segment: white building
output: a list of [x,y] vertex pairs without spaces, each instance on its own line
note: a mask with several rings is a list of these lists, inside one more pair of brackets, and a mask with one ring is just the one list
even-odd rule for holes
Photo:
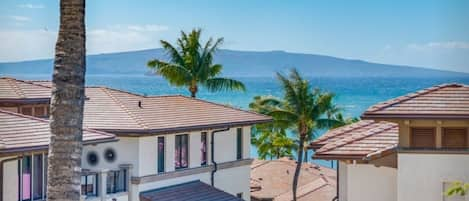
[[310,148],[317,149],[314,158],[333,160],[338,160],[338,201],[438,201],[469,200],[467,196],[445,197],[444,193],[453,181],[469,182],[469,86],[457,84],[447,84],[433,87],[375,105],[371,107],[362,115],[363,121],[330,131],[312,143]]
[[[250,200],[250,165],[252,161],[250,157],[250,128],[253,124],[271,121],[269,117],[201,100],[180,96],[145,96],[103,87],[87,87],[84,116],[84,127],[111,134],[116,136],[114,141],[103,143],[93,143],[84,147],[82,162],[82,194],[84,200],[151,200],[178,199],[178,196],[193,196],[207,200],[216,200],[220,199],[235,200],[239,199]],[[1,78],[0,83],[0,109],[40,117],[47,117],[51,90],[50,82],[23,81],[10,78]],[[21,170],[25,156],[38,155],[46,157],[47,147],[40,151],[21,151],[9,156],[1,154],[0,159],[4,168],[2,174],[3,185],[2,190],[2,201],[19,200],[30,200],[34,195],[35,185],[18,185],[25,178]],[[33,173],[29,181],[39,183],[44,182],[45,178]],[[17,156],[23,157],[16,160],[5,160]],[[42,199],[47,195],[43,194],[37,198]]]

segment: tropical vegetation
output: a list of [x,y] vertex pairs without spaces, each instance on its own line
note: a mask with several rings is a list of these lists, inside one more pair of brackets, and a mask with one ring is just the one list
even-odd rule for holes
[[181,36],[177,41],[176,45],[173,45],[166,41],[162,40],[160,41],[163,48],[169,57],[168,61],[157,59],[155,59],[148,61],[147,66],[157,74],[168,80],[171,85],[182,87],[187,87],[191,94],[191,97],[195,98],[200,86],[202,86],[212,92],[227,90],[234,90],[245,91],[245,87],[243,83],[235,79],[220,77],[223,67],[221,64],[214,64],[213,61],[214,55],[223,42],[223,38],[219,38],[215,40],[211,38],[204,44],[201,43],[201,29],[194,29],[188,34],[182,31],[181,32]]
[[464,183],[460,181],[456,181],[451,185],[445,193],[446,196],[450,197],[459,195],[460,196],[465,196],[469,191],[469,183]]
[[52,201],[61,201],[65,200],[76,201],[80,200],[81,157],[82,153],[82,130],[84,97],[85,59],[85,42],[86,38],[85,29],[85,0],[60,0],[60,24],[57,42],[56,42],[52,93],[50,107],[51,114],[50,119],[51,136],[48,156],[47,195],[47,200]]
[[[260,141],[264,139],[269,139],[268,134],[272,140],[281,135],[282,142],[287,141],[282,138],[287,136],[286,131],[296,134],[296,139],[292,139],[287,143],[288,147],[284,147],[285,150],[297,150],[297,164],[294,175],[292,188],[293,194],[293,200],[296,200],[298,178],[300,173],[303,160],[303,156],[307,151],[306,147],[309,142],[315,138],[320,130],[339,127],[348,123],[356,121],[356,119],[344,119],[340,113],[340,109],[333,103],[334,94],[316,89],[312,89],[308,80],[302,78],[296,69],[292,69],[288,76],[277,72],[277,77],[281,84],[284,94],[282,98],[269,96],[255,97],[253,102],[250,105],[251,110],[264,114],[269,115],[273,117],[273,123],[259,125],[254,128],[253,144],[257,145],[259,150],[259,155],[264,155],[263,151],[268,153],[272,153],[277,149],[276,144],[269,142],[261,143]],[[296,146],[291,146],[291,141],[295,142]]]

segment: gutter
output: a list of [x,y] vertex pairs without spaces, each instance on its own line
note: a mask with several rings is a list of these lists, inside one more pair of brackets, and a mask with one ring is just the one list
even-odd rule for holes
[[211,172],[211,186],[214,187],[214,177],[217,170],[218,169],[217,164],[215,161],[214,156],[215,149],[214,144],[215,134],[221,132],[227,131],[231,128],[229,127],[226,128],[212,131],[211,138],[211,143],[210,141],[211,147],[211,161],[214,167],[212,171]]
[[3,194],[4,196],[3,192],[4,170],[4,163],[7,162],[21,159],[23,157],[13,157],[15,158],[11,158],[3,160],[0,163],[0,173],[1,171],[0,178],[0,201],[3,201]]

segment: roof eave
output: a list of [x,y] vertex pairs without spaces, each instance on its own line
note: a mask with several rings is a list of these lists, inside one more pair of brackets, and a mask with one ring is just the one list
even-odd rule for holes
[[267,123],[272,122],[272,119],[261,119],[263,120],[258,120],[238,122],[223,123],[219,124],[201,125],[194,126],[178,127],[173,128],[153,129],[102,129],[94,128],[94,130],[98,130],[115,134],[119,136],[138,137],[142,136],[170,134],[177,133],[194,131],[203,130],[216,129],[230,127],[246,126],[251,125],[263,123]]
[[[0,150],[0,157],[11,156],[16,155],[20,155],[21,153],[34,152],[43,151],[48,150],[49,146],[50,145],[40,145],[40,146],[20,147],[21,148],[4,149]],[[119,141],[119,139],[113,137],[113,138],[100,139],[84,141],[83,144],[84,145],[92,145],[102,143],[106,143]]]
[[362,115],[361,114],[361,118],[365,120],[372,120],[393,119],[428,119],[432,120],[437,119],[442,119],[461,120],[465,120],[469,119],[469,115],[465,115],[461,114],[462,115],[455,114],[451,115],[433,114],[374,114],[366,113]]

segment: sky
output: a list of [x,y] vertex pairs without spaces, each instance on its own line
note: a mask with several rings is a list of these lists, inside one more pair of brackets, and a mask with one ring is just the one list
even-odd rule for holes
[[[469,72],[469,0],[359,0],[355,1],[343,0],[326,0],[322,1],[308,0],[175,0],[139,0],[135,1],[119,0],[88,0],[86,6],[87,42],[87,53],[92,54],[138,50],[160,47],[160,40],[175,42],[181,30],[188,31],[194,28],[202,28],[204,37],[224,37],[223,49],[262,51],[281,50],[289,52],[316,54],[381,63],[417,66],[463,72]],[[59,22],[59,0],[0,0],[0,62],[20,61],[53,57],[55,43]]]

